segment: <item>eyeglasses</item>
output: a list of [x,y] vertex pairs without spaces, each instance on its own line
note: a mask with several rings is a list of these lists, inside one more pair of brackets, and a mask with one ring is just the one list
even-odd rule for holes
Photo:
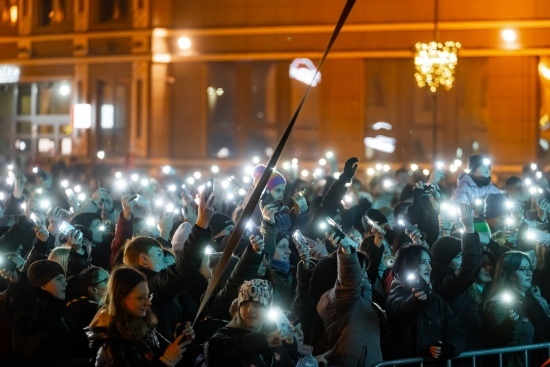
[[92,283],[89,285],[96,286],[104,282],[106,282],[110,279],[108,278],[106,278],[102,280],[95,283]]
[[524,274],[526,274],[528,272],[533,273],[534,270],[532,266],[527,266],[529,267],[523,266],[522,267],[518,267],[520,268],[516,269]]
[[154,293],[151,293],[145,296],[135,297],[134,299],[141,303],[145,303],[148,299],[148,301],[152,301],[154,295],[152,294]]

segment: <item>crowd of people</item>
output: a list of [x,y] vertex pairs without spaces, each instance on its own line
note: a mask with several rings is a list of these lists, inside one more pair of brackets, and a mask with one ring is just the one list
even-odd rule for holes
[[[492,183],[490,159],[473,154],[455,184],[449,184],[443,167],[435,166],[427,178],[407,169],[382,170],[363,183],[356,176],[358,158],[347,158],[340,173],[307,181],[274,169],[250,219],[242,236],[237,225],[250,196],[266,167],[259,163],[244,180],[216,172],[216,178],[206,180],[199,174],[185,180],[166,169],[166,177],[153,179],[135,171],[113,173],[111,178],[56,167],[25,169],[10,165],[6,171],[0,233],[0,349],[2,365],[35,366],[312,366],[371,366],[386,360],[424,356],[434,367],[467,351],[550,342],[550,254],[550,186],[544,174],[533,164],[516,176],[509,176],[500,189]],[[505,366],[541,365],[548,358],[544,353],[504,354]],[[213,276],[226,248],[236,245],[219,279]],[[211,281],[212,293],[199,314],[199,306]],[[496,362],[488,355],[477,364],[491,367]]]

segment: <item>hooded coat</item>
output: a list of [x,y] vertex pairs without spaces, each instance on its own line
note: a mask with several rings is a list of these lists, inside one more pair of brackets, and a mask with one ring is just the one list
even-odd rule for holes
[[368,367],[383,360],[380,344],[380,326],[378,316],[374,309],[372,301],[372,289],[367,279],[363,277],[357,253],[345,254],[339,251],[337,255],[338,269],[337,279],[333,288],[323,294],[317,305],[317,311],[324,322],[329,343],[332,353],[326,357],[330,365],[349,367],[363,366]]
[[440,340],[442,350],[440,360],[450,359],[458,355],[464,350],[465,342],[458,322],[452,310],[440,296],[433,292],[423,301],[415,298],[409,285],[394,277],[387,300],[386,309],[395,349],[395,358],[401,358],[425,356],[430,356],[429,347],[438,345]]
[[494,184],[490,183],[487,185],[481,187],[477,185],[469,174],[463,173],[457,179],[457,187],[453,193],[451,197],[451,201],[458,203],[464,201],[469,202],[473,207],[475,204],[475,199],[484,197],[490,194],[500,194],[501,192]]

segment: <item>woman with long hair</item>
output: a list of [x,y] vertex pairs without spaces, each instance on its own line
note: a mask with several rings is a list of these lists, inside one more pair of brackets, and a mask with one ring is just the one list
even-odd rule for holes
[[426,248],[420,245],[407,244],[397,251],[393,268],[393,279],[390,292],[387,299],[387,314],[395,350],[396,358],[430,356],[439,361],[453,358],[463,351],[465,344],[458,322],[451,309],[441,297],[432,291],[430,280],[432,265],[431,255]]
[[176,337],[174,342],[170,343],[156,331],[157,319],[150,309],[153,294],[150,294],[145,275],[135,268],[129,267],[120,267],[113,272],[108,282],[105,306],[98,312],[104,315],[107,327],[107,339],[99,350],[95,366],[133,366],[165,366],[174,367],[182,358],[183,354],[194,338],[194,333],[189,325]]
[[[525,253],[517,251],[509,251],[501,256],[498,260],[494,276],[494,281],[489,296],[489,301],[485,303],[483,310],[483,320],[485,335],[485,347],[492,348],[541,343],[550,341],[550,309],[546,300],[542,297],[538,288],[532,286],[533,265],[529,256]],[[509,365],[521,365],[520,356],[512,356],[508,362]]]

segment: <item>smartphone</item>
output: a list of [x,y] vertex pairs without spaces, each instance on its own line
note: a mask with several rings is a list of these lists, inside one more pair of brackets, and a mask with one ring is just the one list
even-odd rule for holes
[[550,242],[550,233],[534,228],[528,228],[525,235],[528,240],[530,240],[540,242]]
[[47,172],[38,167],[34,167],[32,171],[33,171],[34,174],[44,180],[47,179],[48,175]]
[[326,219],[327,223],[332,227],[332,230],[335,234],[335,239],[338,238],[342,239],[346,237],[345,233],[342,231],[340,227],[332,218],[327,216]]
[[260,231],[258,227],[256,225],[252,220],[249,220],[246,226],[247,230],[253,235],[255,236],[259,236],[263,238],[263,236]]
[[293,234],[292,237],[295,243],[298,253],[302,256],[304,256],[309,257],[310,253],[310,248],[300,230],[296,230]]
[[377,230],[378,232],[382,233],[384,231],[383,228],[370,218],[366,215],[365,214],[365,219],[366,219],[370,226]]
[[205,196],[207,200],[214,191],[215,187],[215,182],[213,178],[211,179],[209,179],[204,185]]
[[[180,324],[177,325],[175,333],[176,338],[178,338],[183,333],[185,329],[185,325],[180,323]],[[180,344],[181,344],[186,341],[186,336],[182,337],[179,343]]]
[[418,292],[423,291],[428,295],[431,294],[431,288],[427,282],[420,276],[417,273],[413,272],[407,275],[407,283]]
[[267,189],[266,189],[262,195],[261,197],[261,201],[264,207],[265,206],[275,202],[275,198],[271,195]]
[[294,328],[289,320],[279,307],[275,307],[277,308],[272,309],[270,313],[271,318],[277,325],[277,329],[281,334],[283,338],[288,337],[292,333]]
[[405,228],[407,230],[411,232],[417,229],[419,229],[418,228],[414,226],[404,219],[399,219],[398,224]]
[[30,218],[36,226],[43,226],[44,224],[37,215],[33,212],[32,212],[30,216]]
[[8,271],[12,271],[16,270],[17,265],[6,256],[4,254],[0,254],[0,269],[6,270]]
[[72,225],[65,221],[63,221],[60,226],[59,229],[59,230],[62,234],[67,235],[70,231],[76,229]]

